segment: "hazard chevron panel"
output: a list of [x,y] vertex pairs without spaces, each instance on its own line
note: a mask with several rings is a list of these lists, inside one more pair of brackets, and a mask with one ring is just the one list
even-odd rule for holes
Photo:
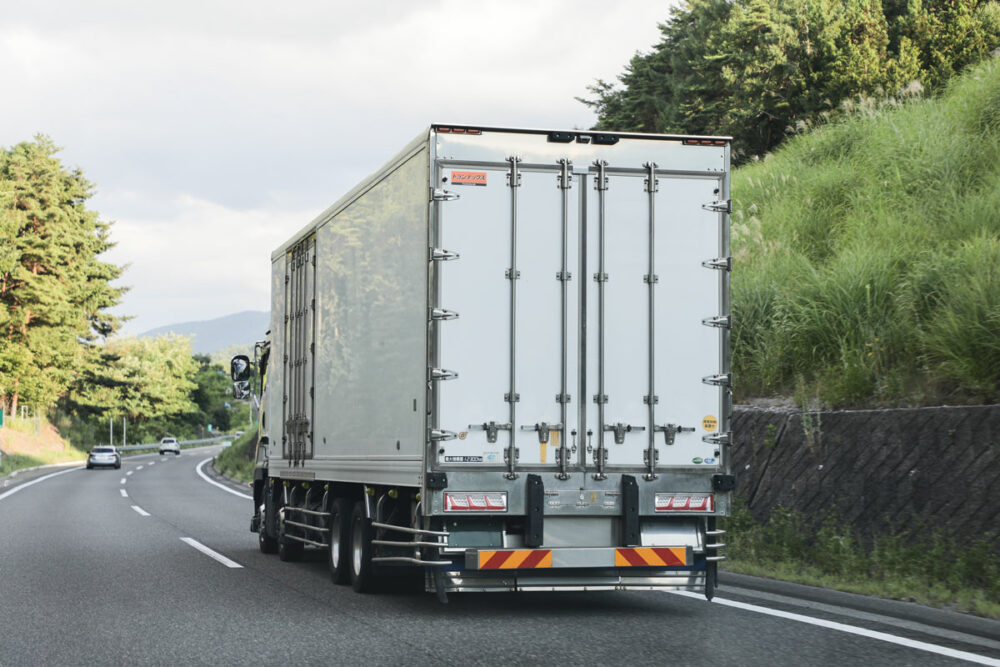
[[596,548],[517,549],[503,550],[467,550],[466,555],[466,568],[482,570],[510,570],[515,569],[615,567],[619,568],[640,567],[683,567],[693,564],[691,547],[674,547]]
[[687,564],[687,549],[683,547],[655,547],[651,548],[620,548],[615,550],[615,565],[620,567],[655,566],[682,566]]
[[479,551],[479,569],[519,569],[548,568],[552,567],[552,550],[538,549],[540,550],[513,550]]

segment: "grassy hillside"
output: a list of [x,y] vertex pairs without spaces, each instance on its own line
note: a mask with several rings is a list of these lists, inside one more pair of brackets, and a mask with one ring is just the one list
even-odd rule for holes
[[16,470],[40,465],[85,460],[88,452],[73,446],[61,437],[57,430],[50,424],[43,420],[13,418],[8,416],[0,433],[0,449],[4,454],[0,459],[0,476],[4,476]]
[[734,369],[740,397],[782,395],[821,400],[835,406],[961,402],[995,402],[1000,400],[1000,61],[994,59],[957,78],[939,98],[861,106],[854,115],[797,137],[763,161],[741,168],[734,174],[732,230],[736,271],[733,275]]

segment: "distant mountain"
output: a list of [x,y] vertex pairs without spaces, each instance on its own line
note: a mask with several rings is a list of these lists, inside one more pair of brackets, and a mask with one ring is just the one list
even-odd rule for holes
[[142,333],[137,337],[154,337],[171,333],[192,337],[192,349],[195,354],[210,354],[236,346],[252,346],[254,341],[262,340],[270,324],[270,313],[263,311],[246,311],[206,321],[187,322],[163,326]]

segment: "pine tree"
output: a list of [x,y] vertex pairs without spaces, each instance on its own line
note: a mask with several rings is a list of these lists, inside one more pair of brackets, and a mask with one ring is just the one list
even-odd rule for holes
[[97,213],[85,207],[94,189],[79,169],[67,170],[55,156],[59,150],[46,136],[0,151],[0,232],[5,240],[0,255],[0,404],[13,413],[21,402],[40,410],[52,405],[60,394],[64,393],[74,375],[83,370],[95,355],[89,344],[116,331],[120,322],[106,310],[119,302],[124,289],[110,284],[121,275],[122,268],[100,260],[99,255],[110,248],[110,223],[99,219]]

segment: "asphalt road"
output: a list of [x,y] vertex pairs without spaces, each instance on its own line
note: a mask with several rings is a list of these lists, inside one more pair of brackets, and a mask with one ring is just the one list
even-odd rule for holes
[[920,607],[724,575],[719,596],[712,604],[700,597],[658,592],[495,594],[452,594],[447,605],[418,590],[360,595],[330,582],[323,554],[308,551],[305,561],[287,564],[257,551],[256,536],[248,531],[251,508],[244,489],[223,490],[196,471],[219,447],[184,450],[179,457],[152,454],[127,458],[121,470],[56,469],[0,489],[0,665],[207,664],[327,664],[506,665],[519,664],[644,665],[923,665],[1000,664],[1000,623]]

